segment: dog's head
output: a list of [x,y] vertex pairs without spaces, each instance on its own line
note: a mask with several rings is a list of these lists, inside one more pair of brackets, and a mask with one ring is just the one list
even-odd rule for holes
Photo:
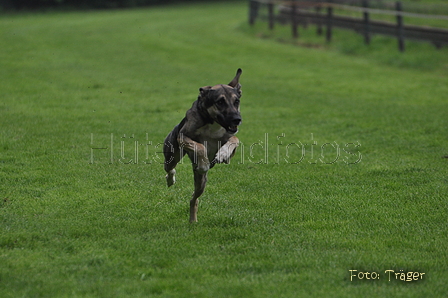
[[238,126],[241,124],[242,120],[240,113],[240,108],[241,86],[239,82],[239,78],[243,70],[238,69],[235,77],[229,84],[225,85],[206,86],[199,89],[200,93],[198,99],[201,105],[211,119],[219,124],[230,133],[235,134],[238,130]]

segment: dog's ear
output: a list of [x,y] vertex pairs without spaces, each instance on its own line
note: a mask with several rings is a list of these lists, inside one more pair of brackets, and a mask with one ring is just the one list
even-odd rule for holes
[[238,83],[239,85],[239,80],[241,73],[242,75],[242,70],[239,68],[237,71],[236,75],[233,79],[228,85],[232,87],[237,87]]
[[241,94],[241,85],[239,83],[239,79],[242,72],[241,68],[240,67],[237,71],[236,75],[233,79],[228,85],[234,88]]
[[212,87],[210,86],[205,86],[200,88],[199,89],[200,93],[199,94],[198,99],[202,99],[203,97],[203,99],[207,98],[207,96],[209,93]]

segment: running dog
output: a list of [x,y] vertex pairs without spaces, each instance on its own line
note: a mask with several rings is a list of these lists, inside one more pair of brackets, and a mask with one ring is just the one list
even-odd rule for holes
[[194,192],[190,201],[190,222],[197,222],[198,199],[204,191],[207,180],[207,173],[216,163],[229,163],[239,144],[239,139],[235,136],[242,121],[240,113],[241,86],[239,80],[242,70],[238,69],[236,75],[229,84],[200,87],[198,98],[187,112],[183,120],[169,133],[164,142],[164,168],[167,173],[166,178],[168,188],[175,183],[175,167],[186,153],[193,164],[194,182]]

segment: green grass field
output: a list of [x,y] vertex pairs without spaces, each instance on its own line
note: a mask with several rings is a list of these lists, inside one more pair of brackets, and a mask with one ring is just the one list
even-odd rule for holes
[[[448,136],[448,47],[437,50],[428,44],[407,42],[407,52],[399,54],[394,40],[375,36],[370,47],[365,46],[360,35],[336,30],[333,43],[328,45],[309,28],[297,42],[290,39],[288,27],[279,27],[269,33],[264,22],[251,28],[247,26],[247,3],[230,3],[159,7],[137,10],[2,15],[0,19],[0,90],[0,297],[446,297],[448,290],[448,200]],[[159,144],[196,99],[199,87],[230,82],[239,66],[243,69],[242,123],[238,136],[243,143],[230,165],[218,165],[210,171],[207,189],[201,199],[198,224],[188,223],[189,199],[193,189],[191,167],[188,160],[179,165],[176,186],[166,188]],[[418,280],[401,281],[404,272],[425,273]],[[358,272],[370,272],[371,279],[358,280]]]

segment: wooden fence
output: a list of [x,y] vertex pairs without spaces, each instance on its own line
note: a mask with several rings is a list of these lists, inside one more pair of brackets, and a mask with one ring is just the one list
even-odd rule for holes
[[[369,0],[361,0],[362,6],[344,5],[343,0],[311,1],[303,1],[301,0],[291,1],[249,0],[249,22],[252,26],[259,16],[259,10],[261,5],[267,6],[269,28],[273,29],[276,21],[282,23],[291,22],[292,34],[296,39],[299,35],[298,28],[299,25],[307,26],[309,23],[317,25],[317,33],[322,35],[324,27],[326,30],[326,39],[329,43],[332,38],[332,29],[335,27],[353,30],[363,35],[365,44],[370,44],[371,34],[379,34],[391,36],[397,38],[399,51],[405,51],[405,39],[411,39],[431,42],[438,48],[445,44],[448,44],[448,30],[440,28],[410,25],[404,25],[403,17],[419,17],[448,20],[448,16],[442,15],[431,15],[406,12],[402,10],[402,5],[400,1],[395,2],[395,10],[386,10],[369,8]],[[370,19],[372,14],[394,15],[396,23]],[[361,13],[359,18],[335,14],[335,9],[354,11]]]

